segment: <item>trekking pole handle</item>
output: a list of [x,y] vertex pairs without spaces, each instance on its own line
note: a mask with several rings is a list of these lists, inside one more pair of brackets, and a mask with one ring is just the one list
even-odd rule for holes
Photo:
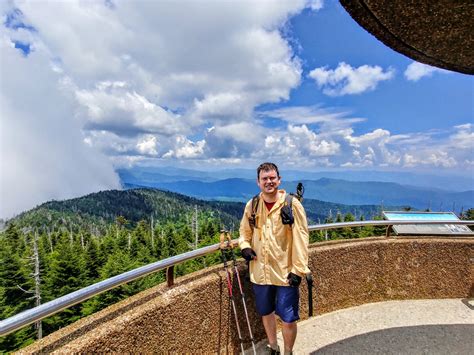
[[224,249],[233,249],[235,246],[235,244],[233,243],[231,234],[227,231],[225,230],[221,230],[220,235],[220,246],[219,246],[221,250]]
[[232,240],[232,236],[231,236],[230,232],[227,231],[226,234],[227,244],[230,249],[233,249],[234,247]]
[[227,249],[229,244],[227,236],[228,232],[225,230],[221,230],[220,235],[220,250]]

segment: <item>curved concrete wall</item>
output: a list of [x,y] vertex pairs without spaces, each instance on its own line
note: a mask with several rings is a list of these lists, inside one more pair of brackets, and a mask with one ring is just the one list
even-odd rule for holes
[[[220,265],[180,278],[172,288],[161,285],[136,295],[54,333],[21,351],[25,353],[72,352],[90,353],[101,352],[121,352],[193,353],[198,352],[237,353],[240,348],[225,282],[225,275]],[[338,241],[313,244],[310,251],[310,265],[314,278],[313,298],[315,314],[320,314],[365,303],[401,299],[460,298],[474,296],[474,239],[449,239],[445,238],[405,239],[368,238],[367,239]],[[263,328],[255,310],[249,284],[245,282],[248,308],[255,337],[258,341],[265,337]],[[301,288],[301,318],[307,318],[307,288],[305,284]],[[241,299],[236,298],[243,336],[248,340],[248,333],[244,319]],[[240,268],[242,278],[246,271],[242,262]]]

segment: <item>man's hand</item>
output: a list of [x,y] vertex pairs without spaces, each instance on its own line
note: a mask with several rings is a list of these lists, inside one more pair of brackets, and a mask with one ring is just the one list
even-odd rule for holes
[[256,259],[257,256],[253,249],[249,248],[245,248],[241,250],[241,254],[244,259],[248,261],[250,261]]
[[291,272],[287,275],[288,284],[293,287],[297,287],[300,285],[302,278],[299,276]]

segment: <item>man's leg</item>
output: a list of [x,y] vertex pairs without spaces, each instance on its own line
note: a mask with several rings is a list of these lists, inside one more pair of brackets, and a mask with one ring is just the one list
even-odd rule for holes
[[262,316],[262,320],[267,337],[269,343],[272,348],[275,349],[277,348],[277,344],[276,323],[275,314],[273,311],[272,313],[264,316]]
[[267,338],[270,346],[273,350],[278,351],[278,347],[276,333],[275,305],[276,290],[275,286],[269,285],[261,285],[253,284],[253,288],[255,297],[256,305],[257,312],[262,316],[262,322],[267,335]]
[[291,354],[297,335],[297,324],[296,322],[299,318],[299,289],[296,287],[282,286],[277,288],[277,294],[276,313],[282,321],[282,333],[284,341],[284,348],[285,354]]
[[290,353],[291,353],[292,350],[294,345],[297,334],[297,324],[295,320],[295,322],[287,323],[282,321],[282,333],[284,341],[284,348],[285,354]]

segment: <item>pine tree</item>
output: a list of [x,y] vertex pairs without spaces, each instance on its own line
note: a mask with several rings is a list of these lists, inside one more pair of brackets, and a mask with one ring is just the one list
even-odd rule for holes
[[[87,280],[84,264],[84,259],[82,255],[82,247],[78,244],[70,244],[69,235],[63,235],[62,240],[58,244],[55,250],[50,256],[50,268],[49,272],[45,277],[45,292],[45,299],[52,300],[72,292],[83,287]],[[49,331],[56,330],[80,318],[80,305],[76,305],[65,310],[45,320],[45,328]]]
[[[19,257],[9,244],[1,242],[0,251],[0,315],[1,319],[5,319],[21,312],[34,306],[34,302],[31,298],[29,293],[24,291],[31,289],[31,280],[28,276],[28,266],[26,262]],[[28,326],[16,332],[0,338],[0,349],[4,349],[7,351],[13,350],[32,342],[34,338],[34,330],[32,326]]]

